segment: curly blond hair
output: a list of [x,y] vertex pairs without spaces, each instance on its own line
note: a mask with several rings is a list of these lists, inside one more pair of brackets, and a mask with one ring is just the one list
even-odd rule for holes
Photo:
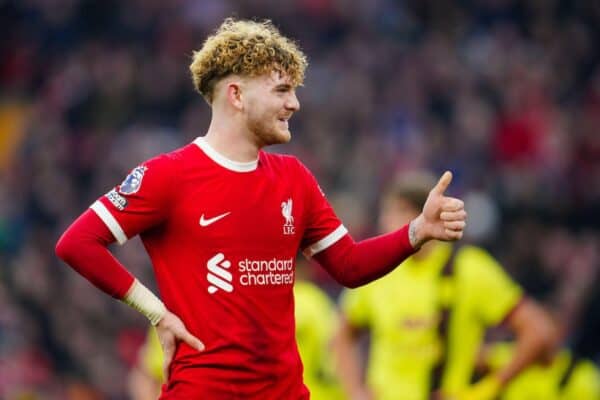
[[231,18],[227,18],[213,35],[208,37],[200,50],[194,52],[190,70],[195,88],[206,100],[211,105],[214,87],[219,80],[231,74],[254,77],[274,70],[280,71],[288,76],[295,87],[303,84],[307,60],[304,54],[293,41],[281,34],[271,21],[267,20],[258,22],[247,20],[235,20]]

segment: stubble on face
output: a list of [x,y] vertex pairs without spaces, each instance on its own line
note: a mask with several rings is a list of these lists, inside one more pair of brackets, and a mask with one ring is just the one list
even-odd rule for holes
[[293,90],[289,83],[289,79],[277,71],[273,71],[270,75],[265,75],[254,78],[250,78],[247,82],[248,95],[246,108],[248,129],[253,135],[255,140],[260,147],[276,144],[283,144],[291,141],[291,133],[289,129],[288,121],[295,110],[286,109],[285,93],[279,91],[281,88],[288,87]]

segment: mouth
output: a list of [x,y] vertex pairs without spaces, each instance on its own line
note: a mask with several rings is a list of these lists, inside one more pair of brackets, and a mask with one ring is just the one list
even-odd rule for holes
[[291,116],[287,116],[289,117],[279,117],[278,120],[280,123],[285,124],[286,128],[288,126],[288,122]]

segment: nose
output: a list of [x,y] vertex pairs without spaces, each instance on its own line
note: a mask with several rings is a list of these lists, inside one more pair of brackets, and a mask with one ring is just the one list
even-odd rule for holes
[[294,112],[299,110],[300,108],[300,104],[296,94],[295,91],[291,91],[291,92],[287,100],[285,105],[286,109]]

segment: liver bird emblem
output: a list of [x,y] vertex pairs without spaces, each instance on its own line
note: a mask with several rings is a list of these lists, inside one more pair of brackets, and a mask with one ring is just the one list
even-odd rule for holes
[[288,226],[293,225],[294,221],[294,219],[292,215],[292,207],[293,203],[291,198],[286,201],[287,202],[282,202],[281,205],[282,214],[285,219],[285,224],[283,225]]

